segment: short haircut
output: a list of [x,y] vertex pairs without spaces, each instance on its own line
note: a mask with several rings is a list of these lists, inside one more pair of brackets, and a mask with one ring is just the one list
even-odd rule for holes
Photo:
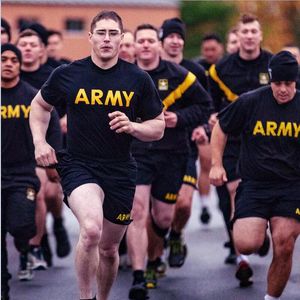
[[48,38],[53,35],[58,35],[62,40],[63,37],[61,32],[56,30],[48,30]]
[[220,36],[215,33],[210,33],[205,35],[204,35],[202,39],[201,38],[201,43],[202,43],[209,40],[214,40],[220,44],[222,44],[222,42]]
[[147,29],[155,31],[158,39],[159,41],[159,32],[158,28],[150,24],[146,23],[142,24],[138,26],[137,27],[134,33],[134,38],[136,39],[137,32],[141,30],[145,30]]
[[90,32],[94,32],[93,31],[96,26],[96,23],[101,20],[104,19],[110,19],[118,23],[118,24],[122,34],[124,30],[123,25],[123,23],[121,18],[117,13],[113,11],[104,10],[100,12],[93,18],[93,19],[90,26]]
[[244,14],[240,17],[239,22],[239,23],[244,24],[251,23],[255,21],[259,22],[259,21],[257,16],[253,14],[250,14],[246,13],[248,14]]
[[26,29],[22,31],[21,31],[18,36],[16,43],[17,45],[19,41],[19,40],[24,37],[36,36],[38,39],[41,45],[42,44],[43,44],[42,40],[39,34],[35,31],[31,29]]

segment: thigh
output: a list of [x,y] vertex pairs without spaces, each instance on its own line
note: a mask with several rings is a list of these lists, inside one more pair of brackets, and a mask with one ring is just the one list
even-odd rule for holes
[[233,231],[234,239],[238,241],[251,241],[251,243],[260,245],[263,243],[267,226],[267,220],[265,219],[254,217],[247,217],[249,218],[245,218],[237,219],[235,222],[233,226]]
[[100,186],[96,184],[92,183],[88,183],[79,186],[73,190],[68,198],[68,202],[71,209],[78,221],[80,225],[86,224],[88,222],[96,222],[102,228],[103,216],[103,212],[102,205],[104,197],[104,193]]
[[122,225],[113,223],[105,219],[103,221],[103,229],[100,244],[100,249],[107,250],[113,248],[117,249],[118,246],[123,237],[127,227],[126,225]]
[[273,240],[278,240],[282,242],[289,239],[289,238],[293,238],[295,241],[298,236],[299,236],[300,232],[300,222],[292,218],[284,217],[272,217],[270,221],[270,224],[272,236]]

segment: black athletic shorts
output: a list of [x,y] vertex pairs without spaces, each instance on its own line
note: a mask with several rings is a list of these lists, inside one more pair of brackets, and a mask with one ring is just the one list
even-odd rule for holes
[[21,240],[28,240],[35,236],[36,232],[35,213],[36,201],[36,197],[37,191],[34,186],[29,185],[25,187],[17,186],[19,187],[1,189],[1,225],[5,227],[5,231],[10,233],[14,238]]
[[154,150],[142,153],[135,153],[134,156],[136,160],[138,169],[137,178],[137,185],[152,185],[151,190],[151,195],[156,199],[163,202],[171,204],[175,204],[177,199],[177,195],[182,183],[183,176],[186,170],[187,158],[187,154],[178,154],[168,151],[152,151]]
[[[132,221],[130,215],[132,207],[136,183],[136,165],[135,161],[131,156],[127,161],[105,160],[95,160],[74,156],[64,150],[57,152],[58,163],[57,170],[61,178],[61,182],[65,196],[64,201],[68,205],[67,197],[71,195],[72,191],[83,184],[92,183],[99,185],[104,192],[105,196],[103,206],[104,217],[111,222],[116,224],[127,225]],[[87,205],[89,205],[88,200],[87,196]]]
[[185,184],[189,185],[196,189],[197,189],[197,173],[196,164],[197,156],[190,154],[188,157],[185,174],[184,174],[183,178],[182,183]]
[[234,220],[247,217],[258,217],[269,220],[271,218],[277,216],[294,218],[300,221],[300,182],[265,182],[241,181],[238,187],[235,200],[235,211]]

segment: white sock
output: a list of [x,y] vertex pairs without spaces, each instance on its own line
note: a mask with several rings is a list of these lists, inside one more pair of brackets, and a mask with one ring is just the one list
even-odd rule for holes
[[200,195],[200,199],[202,206],[207,206],[210,201],[210,196],[209,194],[207,195]]
[[265,294],[264,300],[277,300],[275,299],[280,300],[280,298],[274,297],[267,294],[266,296]]
[[249,259],[247,255],[244,255],[240,254],[237,258],[237,264],[238,264],[242,261],[244,261],[248,263],[249,263]]

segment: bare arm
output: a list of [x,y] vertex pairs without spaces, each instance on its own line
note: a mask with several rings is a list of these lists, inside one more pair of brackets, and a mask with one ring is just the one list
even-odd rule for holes
[[33,138],[33,142],[35,147],[35,157],[38,165],[45,167],[57,163],[56,154],[55,156],[55,151],[46,141],[46,134],[49,124],[51,111],[53,107],[46,102],[44,100],[40,92],[40,90],[33,100],[31,104],[31,108],[29,120],[31,130]]
[[109,123],[111,130],[115,130],[118,133],[125,133],[129,134],[142,141],[147,142],[158,140],[162,138],[164,133],[165,125],[164,117],[162,113],[155,118],[150,120],[145,121],[141,123],[131,122],[125,114],[119,111],[114,112],[109,114],[109,118],[111,119],[110,123]]
[[211,141],[212,161],[212,165],[209,176],[210,180],[211,183],[216,186],[219,186],[227,182],[227,177],[226,172],[223,166],[223,156],[224,150],[227,140],[227,135],[224,133],[219,124],[218,120],[213,129],[211,137]]

